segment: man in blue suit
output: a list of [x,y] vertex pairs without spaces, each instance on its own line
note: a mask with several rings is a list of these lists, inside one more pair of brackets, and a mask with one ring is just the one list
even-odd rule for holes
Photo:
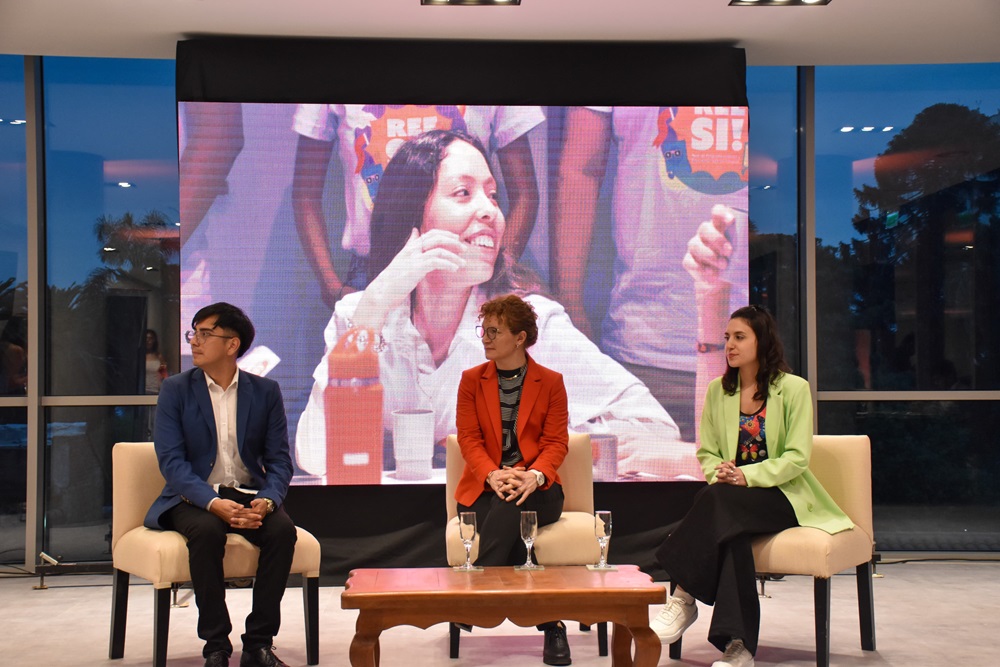
[[164,380],[159,396],[154,432],[155,450],[166,485],[144,519],[147,528],[176,530],[187,537],[193,588],[199,613],[198,634],[206,643],[203,652],[206,667],[227,667],[233,649],[229,637],[232,627],[225,601],[223,562],[227,532],[237,532],[260,549],[251,613],[246,620],[240,667],[285,667],[273,652],[272,641],[280,626],[280,603],[291,567],[297,529],[282,506],[293,473],[282,394],[276,382],[238,370],[237,361],[253,343],[254,327],[242,310],[228,303],[216,303],[199,310],[192,320],[193,331],[186,332],[195,368]]

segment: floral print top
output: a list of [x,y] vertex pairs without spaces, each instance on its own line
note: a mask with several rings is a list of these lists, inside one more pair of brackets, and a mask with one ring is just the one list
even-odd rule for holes
[[736,459],[736,465],[741,466],[760,462],[768,458],[765,430],[766,401],[757,412],[750,414],[740,413],[738,443],[738,449]]

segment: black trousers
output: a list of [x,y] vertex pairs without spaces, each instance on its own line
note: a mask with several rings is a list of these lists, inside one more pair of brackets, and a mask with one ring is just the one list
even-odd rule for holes
[[297,535],[294,524],[282,507],[265,517],[260,528],[251,530],[234,530],[224,521],[204,509],[183,502],[166,512],[164,523],[186,537],[188,541],[189,561],[195,600],[199,611],[198,634],[205,643],[203,655],[222,650],[232,653],[232,645],[229,639],[232,626],[225,600],[223,562],[227,532],[234,532],[244,537],[260,549],[258,565],[253,591],[252,610],[246,620],[242,641],[244,650],[270,646],[280,627],[280,603],[288,581]]
[[560,484],[552,484],[547,490],[535,490],[519,507],[514,500],[508,502],[500,498],[491,490],[485,490],[470,507],[458,504],[458,512],[475,512],[477,516],[477,525],[480,538],[477,566],[522,565],[527,557],[526,549],[520,535],[520,516],[522,511],[536,511],[539,527],[554,523],[560,518],[564,502],[564,495]]
[[707,486],[696,495],[692,508],[675,527],[656,553],[657,560],[674,582],[698,600],[714,607],[708,640],[722,652],[731,638],[740,638],[753,655],[757,651],[760,620],[760,613],[751,541],[754,535],[777,532],[798,525],[793,509],[784,494],[777,488],[739,487],[726,484],[713,484]]
[[[484,491],[470,507],[458,503],[458,512],[475,512],[477,516],[477,525],[480,538],[476,565],[488,566],[520,565],[526,562],[527,554],[526,548],[520,537],[520,515],[522,511],[533,511],[537,512],[538,528],[553,523],[560,518],[564,502],[564,495],[560,484],[553,484],[547,489],[534,491],[520,507],[513,501],[507,502],[498,497],[492,489]],[[540,631],[556,625],[556,620],[537,626]]]

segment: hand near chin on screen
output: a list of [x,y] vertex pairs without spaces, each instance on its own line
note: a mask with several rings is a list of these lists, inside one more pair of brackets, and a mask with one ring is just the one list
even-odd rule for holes
[[693,443],[678,441],[661,442],[640,442],[620,443],[618,447],[618,477],[639,479],[643,477],[676,480],[704,481],[704,474],[696,457],[697,446]]
[[734,249],[730,240],[731,232],[736,220],[735,212],[720,203],[712,208],[711,219],[700,224],[695,234],[688,243],[687,252],[683,260],[683,266],[692,277],[698,287],[713,287],[722,283],[722,275],[728,266]]
[[460,255],[466,248],[457,234],[442,229],[432,229],[421,235],[415,227],[407,242],[383,271],[366,288],[353,318],[355,324],[380,329],[391,311],[403,304],[419,283],[430,273],[438,270],[452,272],[464,267],[467,261]]

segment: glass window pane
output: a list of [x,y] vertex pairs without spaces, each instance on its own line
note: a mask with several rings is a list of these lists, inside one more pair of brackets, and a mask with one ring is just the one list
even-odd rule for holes
[[996,415],[1000,409],[1000,401],[887,401],[883,402],[820,402],[818,408],[820,434],[866,434],[872,441],[872,473],[876,547],[880,551],[943,550],[1000,551],[1000,487],[995,481],[1000,473],[1000,461],[995,452]]
[[0,306],[0,396],[25,395],[27,380],[26,289],[27,269],[27,210],[25,130],[24,59],[18,56],[0,55],[0,203]]
[[750,251],[750,298],[752,302],[766,306],[777,318],[786,350],[786,357],[795,369],[801,369],[799,337],[798,234],[797,74],[795,67],[748,67],[747,82],[751,118],[749,168]]
[[0,563],[23,563],[25,553],[27,430],[25,408],[0,408]]
[[[119,395],[157,393],[162,361],[168,372],[177,372],[179,361],[178,337],[164,334],[178,330],[178,260],[179,230],[174,61],[67,58],[45,58],[43,64],[46,123],[47,269],[48,299],[46,392],[55,395]],[[155,331],[158,349],[147,346],[147,331]]]
[[821,67],[816,69],[817,283],[819,388],[829,390],[858,389],[916,390],[993,389],[1000,387],[1000,231],[997,220],[1000,213],[1000,64],[861,67]]
[[45,514],[45,533],[43,538],[46,552],[62,560],[78,561],[110,560],[112,468],[111,453],[114,443],[122,441],[147,441],[147,425],[156,406],[138,406],[116,407],[101,406],[97,407],[59,407],[46,409]]

